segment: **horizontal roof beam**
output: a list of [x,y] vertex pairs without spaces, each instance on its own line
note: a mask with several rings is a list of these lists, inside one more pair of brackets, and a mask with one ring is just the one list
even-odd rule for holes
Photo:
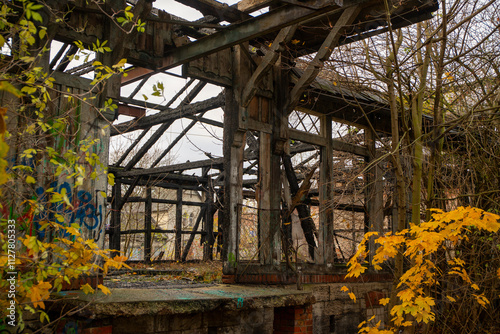
[[134,68],[127,72],[127,76],[122,78],[122,86],[140,80],[157,72],[160,72],[216,52],[266,34],[271,33],[287,26],[304,21],[324,14],[344,10],[330,1],[324,0],[319,2],[326,5],[318,9],[307,8],[298,6],[283,6],[267,13],[240,23],[233,24],[221,31],[188,44],[178,47],[171,51],[163,58],[159,67],[156,71],[142,68]]
[[167,121],[174,120],[204,112],[221,107],[225,105],[225,95],[222,93],[217,96],[203,101],[181,106],[177,108],[173,109],[168,108],[156,114],[148,116],[135,120],[118,124],[112,126],[111,132],[111,136],[113,136],[145,128],[167,122]]

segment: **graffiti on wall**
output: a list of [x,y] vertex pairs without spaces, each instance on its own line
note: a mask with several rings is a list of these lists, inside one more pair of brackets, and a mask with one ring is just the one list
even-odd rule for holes
[[50,186],[52,188],[60,194],[65,193],[72,206],[70,206],[65,203],[51,203],[48,199],[48,194],[43,187],[37,187],[36,192],[39,203],[44,206],[44,210],[40,210],[38,214],[34,216],[34,223],[40,239],[45,238],[45,231],[41,229],[40,223],[43,221],[55,221],[56,214],[63,216],[68,223],[69,226],[74,223],[79,224],[81,231],[90,239],[94,239],[97,243],[101,236],[103,228],[103,211],[102,204],[98,204],[97,197],[84,190],[78,190],[75,197],[73,194],[73,188],[66,182],[59,184],[53,181]]

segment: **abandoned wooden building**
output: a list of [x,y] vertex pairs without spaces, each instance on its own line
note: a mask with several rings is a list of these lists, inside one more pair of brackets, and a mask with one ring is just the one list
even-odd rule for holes
[[[365,232],[391,230],[394,208],[390,200],[393,187],[389,163],[380,156],[378,141],[391,133],[389,107],[381,95],[372,90],[351,89],[317,75],[336,47],[429,19],[437,8],[437,2],[430,0],[389,1],[390,14],[384,1],[346,0],[242,0],[231,6],[212,0],[174,0],[200,12],[204,17],[195,21],[189,21],[157,8],[148,0],[106,0],[106,7],[98,8],[78,1],[59,1],[58,6],[71,6],[72,10],[66,25],[58,25],[50,37],[62,44],[45,66],[53,72],[61,91],[89,89],[92,81],[84,76],[93,72],[92,61],[69,69],[65,59],[78,51],[73,42],[79,40],[85,45],[107,40],[112,52],[98,57],[102,63],[111,66],[123,58],[127,59],[126,75],[110,77],[96,102],[102,106],[111,98],[118,108],[98,116],[92,108],[84,109],[91,130],[107,146],[98,151],[102,161],[108,161],[109,143],[115,141],[123,148],[108,168],[116,180],[107,199],[95,197],[96,224],[85,224],[89,237],[100,240],[103,247],[123,252],[127,238],[139,235],[142,245],[141,260],[223,260],[223,282],[228,283],[252,283],[277,285],[266,293],[256,292],[255,287],[230,288],[179,297],[172,293],[163,301],[149,292],[127,297],[120,305],[118,293],[106,308],[100,301],[85,312],[93,312],[98,325],[112,327],[112,333],[278,333],[354,333],[357,323],[376,314],[380,318],[378,300],[391,288],[391,273],[372,271],[363,278],[364,284],[352,283],[366,303],[348,306],[337,285],[344,282],[345,266]],[[196,124],[222,129],[222,149],[220,153],[206,152],[204,160],[165,163],[165,158]],[[123,12],[127,4],[144,24],[142,33],[135,31],[128,35],[105,14]],[[169,90],[169,77],[183,79],[186,84],[169,99],[145,99],[141,93],[153,85],[158,96]],[[150,161],[143,158],[179,120],[183,121],[181,130]],[[196,98],[207,85],[219,87],[220,94],[203,99]],[[90,194],[106,189],[106,179],[84,185]],[[137,224],[125,224],[127,208],[132,208],[131,203],[140,204],[133,209]],[[190,308],[174,307],[175,302],[190,298],[198,303]],[[311,290],[296,291],[296,282],[319,284]],[[158,224],[160,211],[168,216],[168,223]],[[223,119],[207,116],[216,109]],[[132,140],[119,140],[130,132]],[[233,321],[221,319],[220,311]],[[185,161],[180,151],[177,161]],[[149,296],[149,307],[143,296]]]

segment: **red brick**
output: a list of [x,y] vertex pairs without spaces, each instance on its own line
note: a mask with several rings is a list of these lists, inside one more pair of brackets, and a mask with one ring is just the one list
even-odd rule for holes
[[235,282],[235,275],[223,275],[222,278],[222,282],[226,284],[234,284]]

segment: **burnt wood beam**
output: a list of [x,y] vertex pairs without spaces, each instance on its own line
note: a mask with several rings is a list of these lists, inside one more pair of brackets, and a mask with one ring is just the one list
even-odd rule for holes
[[201,117],[197,115],[192,115],[194,116],[186,116],[185,118],[198,121],[198,122],[203,123],[209,125],[211,125],[216,127],[223,128],[223,122],[221,122],[213,120],[206,118]]
[[232,6],[243,12],[248,13],[250,13],[263,8],[271,5],[278,2],[278,0],[242,0],[237,3],[233,5]]
[[325,14],[334,14],[332,13],[344,11],[336,5],[332,5],[330,1],[323,1],[328,4],[318,9],[314,9],[296,6],[283,6],[263,15],[250,19],[240,23],[232,24],[224,30],[203,38],[197,41],[179,47],[167,53],[155,70],[139,67],[133,68],[127,72],[127,77],[122,77],[122,85],[126,85],[142,79],[155,73],[164,71],[182,64],[202,57],[250,40],[259,36],[265,35],[294,24]]
[[133,191],[138,184],[139,184],[140,178],[139,176],[136,176],[130,185],[125,194],[120,200],[118,208],[119,211],[121,211],[131,195],[132,195]]
[[161,125],[151,136],[130,160],[124,168],[125,172],[131,170],[142,158],[157,141],[174,122],[174,120],[169,120]]
[[217,96],[204,101],[181,106],[174,109],[169,108],[154,115],[146,116],[141,119],[122,123],[114,126],[111,130],[111,136],[112,136],[132,131],[167,122],[167,121],[174,120],[184,117],[204,112],[223,106],[225,103],[224,95],[222,93]]
[[146,191],[144,224],[145,229],[144,240],[144,259],[147,263],[151,261],[152,237],[152,225],[151,227],[152,221],[152,188],[147,186]]
[[[150,168],[152,168],[156,166],[170,151],[182,138],[197,122],[196,120],[193,120],[170,144],[151,165]],[[189,93],[179,105],[188,105],[199,93],[205,86],[206,82],[200,81]],[[204,113],[201,113],[202,117]]]
[[118,255],[121,250],[121,210],[120,205],[122,201],[121,196],[121,184],[120,180],[117,180],[112,188],[112,195],[111,208],[112,206],[111,215],[111,231],[109,241],[109,247]]
[[197,122],[197,120],[193,120],[188,126],[186,126],[183,130],[169,145],[157,158],[151,165],[150,168],[154,168],[172,149],[187,133]]
[[[167,166],[144,169],[136,169],[128,171],[123,171],[123,169],[114,167],[115,168],[109,169],[118,177],[125,177],[144,176],[168,173],[178,172],[186,170],[208,167],[214,168],[223,164],[224,158],[216,158],[214,159],[207,159],[194,162],[189,162]],[[315,150],[314,146],[306,144],[302,144],[289,148],[292,154],[305,152]],[[245,157],[245,160],[251,160],[256,159],[258,154],[254,152],[248,153]]]
[[[314,252],[317,245],[314,236],[318,234],[313,219],[311,218],[310,211],[307,205],[302,202],[295,207],[298,213],[301,222],[301,226],[304,232],[304,235],[308,244],[309,255],[314,259]],[[283,164],[285,168],[285,172],[290,188],[292,197],[298,193],[300,189],[297,178],[293,169],[290,155],[285,154],[282,158]]]
[[[206,191],[206,187],[201,186],[185,185],[180,185],[179,182],[168,182],[168,180],[165,181],[160,179],[161,180],[145,180],[141,178],[138,184],[138,185],[143,186],[151,186],[163,188],[168,189],[177,189],[182,186],[184,190],[190,190],[204,192]],[[128,185],[132,183],[134,179],[123,178],[118,179],[124,184]]]
[[253,73],[250,79],[243,90],[241,103],[242,107],[248,107],[252,99],[257,91],[257,87],[260,83],[262,79],[274,65],[278,59],[282,51],[284,51],[286,45],[292,38],[298,25],[293,25],[282,29],[274,40],[270,48],[262,60],[261,64],[256,69]]
[[189,238],[184,249],[183,254],[182,252],[181,262],[185,262],[189,253],[189,251],[194,240],[195,235],[198,230],[202,218],[205,214],[207,207],[206,203],[203,203],[204,206],[202,208],[199,213],[195,224],[193,228]]
[[130,153],[138,144],[142,139],[148,132],[151,127],[147,127],[149,128],[144,129],[141,133],[134,141],[126,150],[122,155],[116,162],[115,164],[116,166],[120,166],[121,164],[126,158]]
[[[159,139],[172,124],[173,124],[174,120],[169,120],[161,125],[142,147],[139,150],[131,160],[127,164],[124,169],[126,171],[131,170],[139,161]],[[184,106],[189,104],[199,93],[204,87],[205,87],[206,83],[200,81],[188,94],[185,98],[181,101],[180,106]],[[168,152],[166,150],[159,158],[151,167],[152,167],[164,157]],[[169,145],[169,150],[172,148]],[[173,98],[171,101],[173,102]]]
[[193,162],[189,162],[161,167],[151,168],[145,169],[141,169],[126,171],[116,171],[117,177],[128,177],[146,175],[151,175],[165,173],[170,173],[178,171],[201,168],[206,167],[211,167],[217,165],[222,165],[224,160],[223,158],[218,158],[214,159],[209,159]]
[[361,6],[355,5],[345,9],[316,54],[314,58],[310,63],[290,93],[290,99],[289,104],[287,107],[288,112],[291,112],[299,102],[302,94],[308,86],[312,83],[323,66],[324,62],[328,59],[337,45],[342,34],[342,29],[352,24],[357,16],[361,9]]
[[[128,155],[138,144],[143,137],[148,133],[152,126],[151,126],[144,129],[137,139],[131,144],[120,158],[115,165],[118,166],[123,162]],[[194,79],[190,79],[188,83],[186,83],[180,91],[174,95],[170,101],[166,105],[168,108],[194,81]],[[133,98],[140,88],[147,80],[145,78],[136,88],[128,98]],[[142,115],[146,115],[146,109],[141,108],[137,107],[127,106],[129,108],[139,109]],[[119,114],[123,114],[120,110],[125,106],[120,104],[118,109]]]
[[234,7],[231,7],[227,5],[214,0],[174,0],[185,5],[193,8],[201,12],[204,16],[209,15],[219,18],[220,21],[226,21],[231,23],[240,21],[243,19],[248,19],[252,16],[241,11]]
[[176,205],[175,224],[175,258],[176,262],[181,260],[182,227],[182,206],[183,188],[181,187],[177,189],[177,201]]
[[[140,234],[145,232],[145,230],[143,229],[133,229],[131,230],[126,230],[121,232],[122,235],[136,234]],[[151,229],[152,234],[175,233],[177,232],[174,230],[154,229]],[[205,235],[207,233],[202,231],[197,232],[187,231],[181,231],[181,234],[192,234],[192,233],[201,235]]]

